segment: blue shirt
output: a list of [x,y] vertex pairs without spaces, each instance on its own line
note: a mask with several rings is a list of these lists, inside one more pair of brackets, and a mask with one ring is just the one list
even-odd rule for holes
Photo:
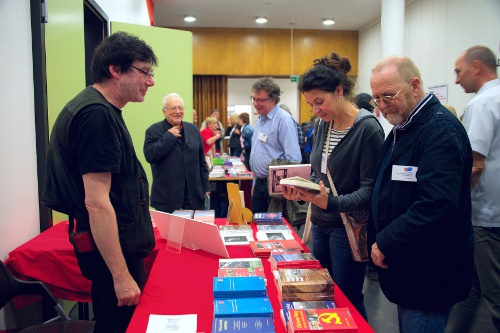
[[474,226],[489,227],[500,227],[500,203],[498,198],[500,197],[500,183],[498,179],[500,171],[500,79],[495,79],[484,84],[479,90],[476,95],[469,103],[464,115],[463,124],[468,134],[472,149],[473,150],[486,157],[484,170],[471,194],[472,196],[472,223]]
[[285,159],[291,161],[300,162],[302,158],[297,138],[297,130],[292,116],[276,105],[266,116],[260,116],[254,128],[252,139],[252,147],[250,159],[250,166],[256,178],[266,178],[268,175],[268,166],[273,159]]

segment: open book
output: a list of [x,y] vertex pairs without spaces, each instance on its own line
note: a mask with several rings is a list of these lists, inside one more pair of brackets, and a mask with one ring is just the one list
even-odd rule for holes
[[[297,177],[293,177],[285,178],[280,180],[280,184],[292,187],[297,187],[309,190],[318,191],[320,191],[320,185],[300,177],[296,176]],[[325,188],[326,192],[329,193],[330,189],[326,187]]]

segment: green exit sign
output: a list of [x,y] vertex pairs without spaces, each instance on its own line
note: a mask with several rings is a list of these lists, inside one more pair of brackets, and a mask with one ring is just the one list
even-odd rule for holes
[[300,78],[300,75],[291,75],[290,78],[291,82],[298,82]]

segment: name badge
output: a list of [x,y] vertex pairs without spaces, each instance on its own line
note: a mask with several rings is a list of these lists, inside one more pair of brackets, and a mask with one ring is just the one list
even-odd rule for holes
[[418,167],[414,166],[409,166],[393,165],[392,170],[392,177],[391,179],[396,181],[400,181],[417,182],[416,174],[418,170]]
[[258,139],[263,142],[266,142],[267,140],[267,135],[266,135],[261,132],[259,132],[259,134]]

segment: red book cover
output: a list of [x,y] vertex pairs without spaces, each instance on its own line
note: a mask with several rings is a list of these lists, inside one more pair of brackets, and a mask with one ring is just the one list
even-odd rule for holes
[[292,250],[291,249],[303,251],[303,247],[294,239],[292,240],[283,240],[261,241],[250,241],[249,243],[252,251],[256,257],[269,257],[272,252],[283,251],[283,252]]
[[247,268],[222,268],[218,269],[218,276],[221,277],[237,277],[256,276],[260,276],[265,277],[264,268],[262,267],[249,267]]
[[327,333],[353,333],[358,332],[358,328],[352,317],[348,308],[332,308],[330,309],[309,309],[289,310],[290,315],[290,319],[288,323],[288,333],[316,333],[320,332]]

